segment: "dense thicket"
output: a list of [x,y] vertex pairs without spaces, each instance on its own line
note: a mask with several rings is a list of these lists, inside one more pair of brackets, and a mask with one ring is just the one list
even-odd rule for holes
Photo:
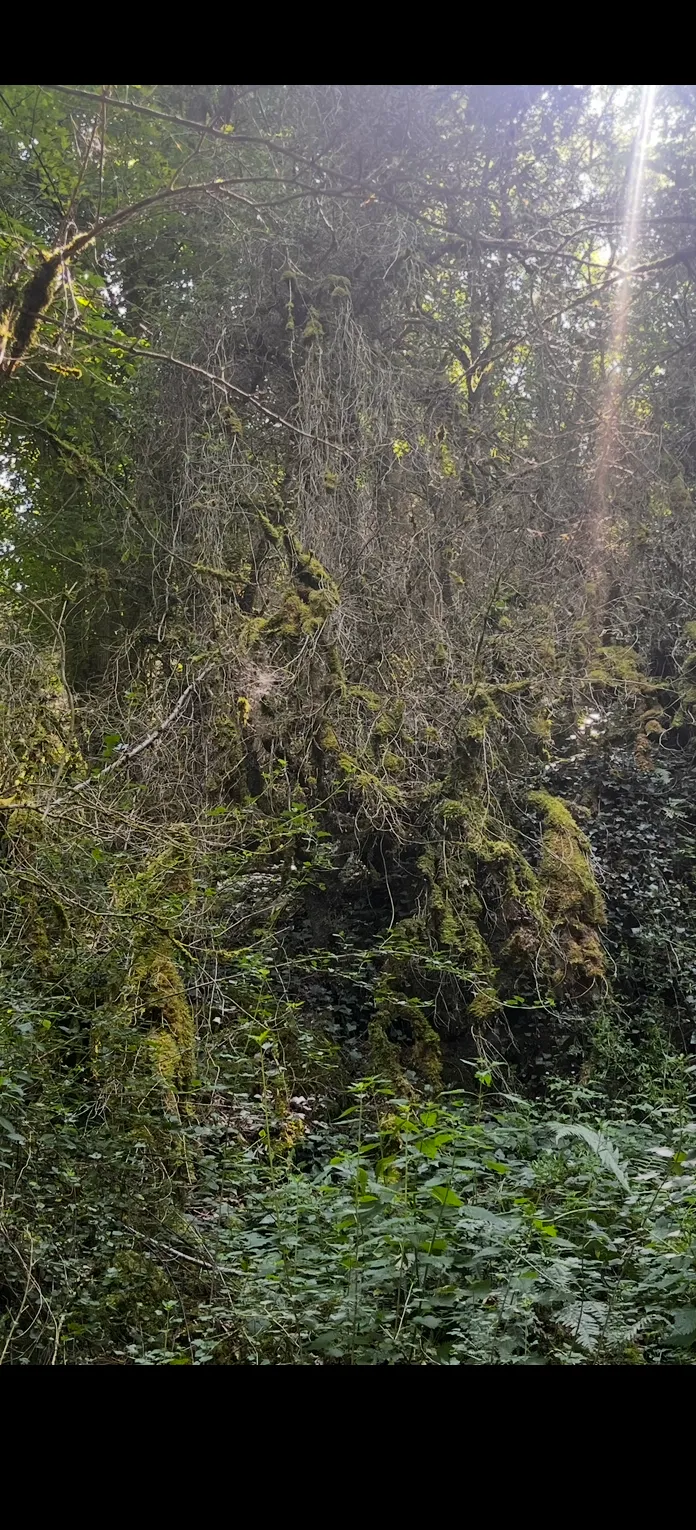
[[696,1330],[690,1092],[696,1019],[696,611],[694,302],[696,101],[692,87],[4,86],[0,91],[1,924],[0,986],[1,1356],[12,1363],[576,1363],[688,1361]]

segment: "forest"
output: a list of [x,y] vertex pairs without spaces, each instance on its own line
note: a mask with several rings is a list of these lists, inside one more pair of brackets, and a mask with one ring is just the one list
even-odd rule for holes
[[0,1363],[11,1365],[692,1365],[696,1353],[696,86],[578,85],[139,85],[0,85]]

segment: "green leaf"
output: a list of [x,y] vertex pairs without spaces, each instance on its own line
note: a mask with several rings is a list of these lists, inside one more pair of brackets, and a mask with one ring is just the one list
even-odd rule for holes
[[554,1122],[558,1142],[565,1137],[572,1136],[584,1140],[597,1155],[602,1163],[614,1176],[625,1191],[630,1193],[630,1184],[624,1168],[621,1164],[613,1144],[601,1133],[596,1132],[582,1124],[568,1125]]
[[668,1337],[668,1341],[673,1344],[688,1348],[696,1343],[696,1307],[684,1307],[674,1312],[672,1329]]
[[434,1199],[441,1205],[456,1207],[461,1207],[463,1203],[453,1190],[446,1186],[436,1186],[431,1188],[430,1192]]
[[415,1143],[416,1150],[429,1158],[434,1158],[438,1155],[441,1148],[451,1143],[454,1139],[454,1134],[451,1132],[441,1132],[432,1137],[426,1138]]
[[18,1133],[12,1123],[5,1118],[0,1116],[0,1125],[11,1140],[21,1144],[25,1142],[25,1137]]

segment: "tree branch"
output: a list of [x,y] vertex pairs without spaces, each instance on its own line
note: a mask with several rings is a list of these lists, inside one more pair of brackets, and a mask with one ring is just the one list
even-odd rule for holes
[[129,746],[119,754],[119,758],[102,769],[97,775],[77,784],[71,788],[70,793],[56,802],[55,807],[63,805],[75,795],[96,784],[111,773],[121,769],[158,741],[165,732],[177,721],[190,697],[210,672],[214,669],[218,659],[214,659],[208,663],[194,681],[187,686],[178,699],[173,709],[158,727],[154,729],[143,739],[136,744]]

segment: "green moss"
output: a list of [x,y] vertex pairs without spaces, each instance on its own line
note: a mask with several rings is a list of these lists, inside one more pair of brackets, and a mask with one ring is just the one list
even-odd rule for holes
[[281,606],[268,617],[251,619],[247,624],[246,648],[250,648],[262,638],[274,635],[291,639],[299,639],[319,631],[332,607],[331,601],[320,592],[310,591],[306,600],[295,590],[287,590],[284,595]]
[[15,797],[0,799],[0,810],[8,811],[3,829],[9,840],[15,839],[33,843],[44,837],[45,826],[42,814],[27,800],[21,800]]
[[[370,1026],[369,1037],[372,1063],[382,1072],[397,1080],[404,1062],[420,1078],[436,1086],[441,1085],[441,1062],[439,1037],[427,1017],[422,1001],[408,991],[409,978],[408,959],[397,955],[390,957],[375,989],[375,1016]],[[391,1039],[390,1031],[403,1034],[403,1041],[399,1046]]]
[[192,1077],[195,1051],[195,1030],[193,1017],[178,968],[164,945],[142,954],[135,965],[132,976],[133,1015],[147,1020],[151,1026],[147,1042],[157,1073],[168,1088],[177,1090],[187,1085]]
[[379,696],[367,688],[359,685],[354,685],[347,688],[347,695],[362,702],[370,713],[375,714],[379,712],[382,706],[382,702]]
[[544,744],[549,743],[552,738],[552,719],[547,713],[539,713],[534,715],[529,719],[528,724],[530,732]]
[[588,859],[589,844],[566,804],[545,791],[536,791],[529,794],[529,802],[538,809],[544,822],[539,880],[542,912],[550,923],[552,938],[546,946],[551,960],[554,943],[558,953],[554,971],[555,980],[562,988],[579,983],[591,984],[605,975],[605,959],[597,931],[606,921],[604,902]]
[[459,830],[460,839],[477,863],[494,868],[500,872],[502,885],[512,894],[518,897],[536,888],[536,879],[531,867],[517,845],[510,839],[502,838],[500,834],[488,830],[488,815],[481,800],[475,792],[471,791],[456,799],[449,798],[440,803],[439,813],[446,831]]
[[423,874],[431,884],[436,885],[437,877],[437,867],[434,849],[429,848],[417,859],[417,867]]
[[179,906],[180,899],[191,897],[194,891],[192,864],[193,849],[190,831],[187,825],[170,825],[168,831],[170,841],[159,855],[150,858],[134,873],[119,872],[112,878],[111,885],[117,908],[133,913],[155,911],[162,915],[164,901],[173,896]]
[[167,1031],[162,1030],[151,1033],[148,1037],[147,1043],[151,1053],[154,1070],[166,1085],[170,1087],[178,1082],[181,1058],[179,1047],[173,1035]]
[[383,707],[373,726],[373,735],[380,740],[389,740],[395,738],[402,728],[404,712],[404,702],[398,698]]
[[481,989],[474,997],[468,1007],[468,1013],[474,1020],[481,1021],[489,1020],[493,1015],[501,1009],[501,1001],[492,989]]
[[439,447],[442,471],[445,477],[455,477],[458,471],[457,464],[448,447],[447,443],[444,440]]
[[403,772],[405,768],[405,762],[402,756],[397,755],[389,751],[385,751],[382,760],[382,764],[383,768],[393,774],[398,774]]
[[683,637],[688,641],[696,643],[696,621],[689,621],[684,626],[682,630]]
[[450,858],[447,873],[438,865],[434,849],[429,849],[419,858],[417,865],[429,884],[428,907],[429,921],[438,944],[455,952],[472,973],[485,975],[492,980],[496,971],[491,953],[478,925],[481,905],[474,888],[474,872],[467,857],[463,862]]
[[275,523],[261,510],[256,512],[268,538],[276,549],[282,552],[294,584],[284,592],[280,608],[263,618],[251,618],[246,622],[243,638],[244,645],[248,650],[268,635],[298,640],[318,632],[340,600],[338,587],[316,556],[303,548],[290,530],[282,522]]
[[646,688],[646,678],[641,668],[641,661],[634,649],[620,646],[606,646],[600,648],[594,656],[587,678],[591,683],[610,689],[624,688],[630,691],[639,691]]
[[460,731],[463,737],[474,742],[483,742],[496,723],[502,720],[502,714],[496,705],[487,689],[480,687],[469,697],[468,708],[460,724]]
[[339,766],[351,787],[356,789],[368,798],[372,798],[374,801],[385,800],[395,805],[401,805],[403,801],[403,795],[400,789],[392,784],[381,780],[370,771],[366,769],[353,757],[343,752],[339,757]]
[[233,408],[229,405],[225,405],[220,412],[225,431],[232,436],[237,435],[242,435],[244,427],[242,421]]
[[257,508],[257,515],[265,533],[271,543],[277,547],[282,546],[283,540],[283,528],[273,523],[270,519],[264,512]]
[[306,597],[306,601],[313,620],[322,625],[335,607],[335,600],[330,591],[310,589]]
[[331,285],[331,297],[335,299],[351,297],[351,284],[350,279],[346,276],[336,276],[330,275],[325,280],[324,285]]
[[345,671],[337,643],[332,642],[323,644],[322,651],[326,666],[327,674],[327,685],[326,690],[327,696],[342,695],[346,693]]
[[321,338],[324,334],[324,330],[319,313],[316,309],[310,307],[308,320],[302,332],[302,339],[306,342],[310,342],[314,339]]
[[470,820],[470,811],[466,802],[456,799],[446,799],[439,806],[439,815],[445,824],[450,826],[467,825]]
[[240,645],[243,651],[251,652],[263,640],[268,628],[268,618],[262,617],[250,617],[245,622],[240,635]]
[[538,809],[547,825],[575,839],[584,849],[588,849],[588,841],[580,829],[566,804],[560,799],[543,790],[529,792],[528,799],[531,805]]
[[332,753],[340,753],[340,745],[336,733],[331,725],[327,725],[323,730],[320,737],[320,742],[321,748]]
[[388,1022],[383,1014],[377,1013],[371,1020],[368,1027],[368,1049],[371,1067],[376,1075],[393,1081],[402,1088],[407,1089],[403,1078],[400,1048],[390,1040],[388,1033]]

